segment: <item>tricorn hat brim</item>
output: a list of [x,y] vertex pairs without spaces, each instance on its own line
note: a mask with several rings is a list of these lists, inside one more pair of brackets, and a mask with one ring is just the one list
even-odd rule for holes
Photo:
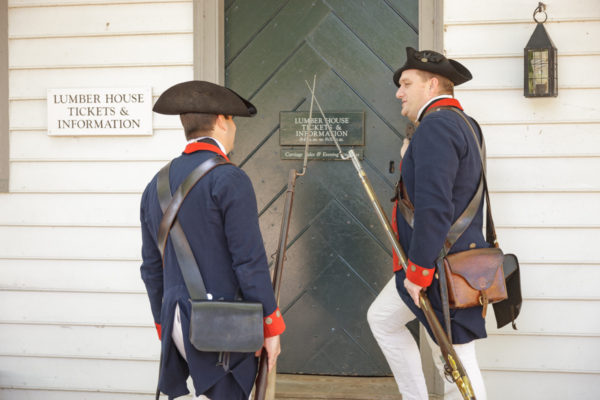
[[257,114],[257,108],[251,103],[230,89],[210,82],[194,80],[177,84],[167,89],[157,100],[152,111],[162,114],[171,115],[176,115],[188,113],[195,113],[232,115],[246,117],[251,117]]
[[456,86],[471,80],[472,76],[469,70],[462,64],[455,60],[447,58],[441,54],[434,51],[427,50],[423,51],[418,51],[411,47],[406,47],[407,57],[405,64],[395,71],[393,78],[395,85],[399,87],[399,80],[402,74],[405,70],[414,69],[426,71],[440,75],[452,81]]

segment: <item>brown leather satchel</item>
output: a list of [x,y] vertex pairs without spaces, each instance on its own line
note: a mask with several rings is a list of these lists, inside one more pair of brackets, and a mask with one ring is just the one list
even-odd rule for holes
[[487,305],[501,301],[507,298],[507,294],[503,269],[504,255],[500,249],[495,247],[469,250],[452,254],[443,258],[443,265],[447,283],[449,308],[466,308],[479,305],[483,306],[482,314],[485,318]]

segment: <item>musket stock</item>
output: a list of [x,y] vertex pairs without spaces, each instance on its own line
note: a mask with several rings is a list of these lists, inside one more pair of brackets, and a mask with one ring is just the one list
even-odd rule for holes
[[[276,253],[273,274],[273,285],[275,297],[278,303],[280,293],[281,281],[286,252],[287,242],[293,202],[293,198],[295,193],[295,185],[297,174],[296,169],[290,169],[288,177],[288,182],[286,192],[285,203],[281,225],[278,246]],[[254,400],[264,400],[268,381],[268,357],[267,352],[263,349],[260,359],[258,372],[255,384]]]

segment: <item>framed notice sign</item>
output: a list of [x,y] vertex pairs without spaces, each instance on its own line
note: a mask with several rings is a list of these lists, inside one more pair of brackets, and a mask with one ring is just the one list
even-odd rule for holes
[[140,88],[78,88],[48,89],[47,93],[48,121],[48,134],[60,136],[101,135],[152,135],[152,90],[149,86]]
[[282,112],[280,114],[280,145],[304,145],[307,137],[309,140],[309,145],[335,145],[328,131],[330,127],[340,146],[362,146],[365,144],[364,132],[364,112],[326,112],[327,117],[326,119],[314,112],[310,122],[310,132],[308,132],[309,120],[309,112],[302,111],[298,112]]

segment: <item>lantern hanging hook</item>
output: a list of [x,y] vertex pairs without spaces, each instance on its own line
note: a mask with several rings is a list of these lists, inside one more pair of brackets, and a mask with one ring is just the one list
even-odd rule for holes
[[[534,11],[533,16],[534,21],[537,23],[545,23],[547,19],[546,6],[544,3],[540,2],[539,1],[538,5]],[[538,14],[542,14],[545,16],[544,17],[543,21],[538,21]]]

